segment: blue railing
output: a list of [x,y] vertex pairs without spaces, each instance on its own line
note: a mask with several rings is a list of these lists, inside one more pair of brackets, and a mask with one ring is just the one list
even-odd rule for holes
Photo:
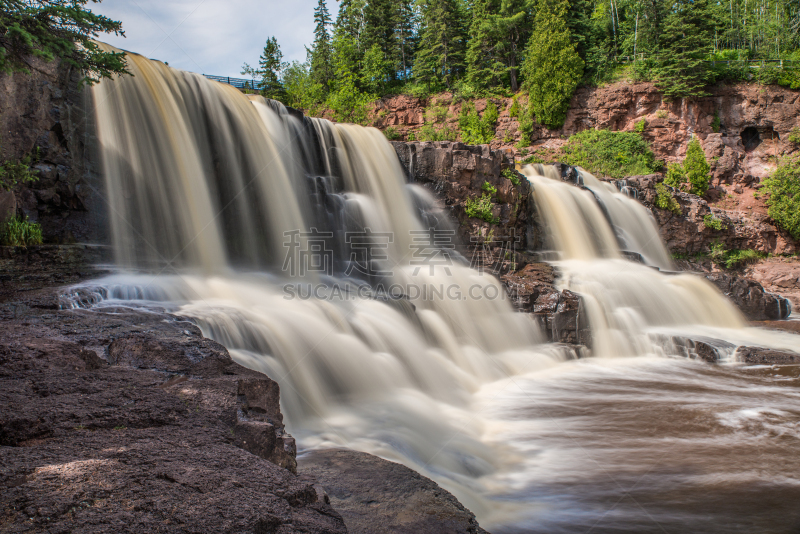
[[204,74],[205,77],[212,80],[230,85],[239,89],[260,89],[261,84],[252,80],[211,75]]

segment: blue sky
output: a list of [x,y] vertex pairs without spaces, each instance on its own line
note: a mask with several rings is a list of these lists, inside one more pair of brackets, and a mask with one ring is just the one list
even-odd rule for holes
[[[101,40],[118,47],[167,62],[173,67],[200,73],[239,77],[242,63],[247,62],[255,66],[266,39],[271,36],[277,37],[286,61],[305,60],[305,45],[310,45],[313,40],[313,12],[318,0],[104,0],[99,4],[90,4],[93,11],[122,22],[127,37],[101,36]],[[338,11],[338,1],[326,0],[333,18]]]

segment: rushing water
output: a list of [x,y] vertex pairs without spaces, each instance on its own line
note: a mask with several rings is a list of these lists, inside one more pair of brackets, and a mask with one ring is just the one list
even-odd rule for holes
[[[554,247],[560,252],[561,285],[583,294],[595,344],[593,357],[579,361],[565,348],[546,344],[531,318],[513,311],[495,278],[475,271],[452,249],[453,228],[424,189],[406,183],[392,147],[377,130],[300,118],[274,103],[131,54],[132,77],[105,83],[93,88],[119,274],[73,289],[74,303],[157,305],[194,319],[206,335],[224,344],[238,363],[262,371],[280,383],[282,410],[300,448],[346,446],[405,463],[449,489],[494,532],[783,532],[797,524],[800,471],[796,453],[800,440],[800,382],[796,368],[741,370],[733,365],[713,367],[684,358],[669,336],[681,335],[798,349],[798,337],[746,328],[741,315],[710,284],[694,276],[661,274],[672,265],[645,208],[584,173],[582,189],[560,182],[547,167],[525,169]],[[625,260],[625,252],[635,252],[651,266]]]

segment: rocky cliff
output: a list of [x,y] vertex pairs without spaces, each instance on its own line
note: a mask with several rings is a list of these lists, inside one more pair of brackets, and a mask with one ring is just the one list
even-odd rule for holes
[[98,243],[107,241],[106,225],[104,221],[105,203],[102,195],[103,185],[98,173],[94,130],[93,105],[88,89],[78,87],[79,74],[64,64],[33,59],[31,73],[0,74],[0,158],[17,161],[30,154],[38,154],[34,167],[39,181],[17,188],[14,192],[14,212],[41,224],[46,243]]

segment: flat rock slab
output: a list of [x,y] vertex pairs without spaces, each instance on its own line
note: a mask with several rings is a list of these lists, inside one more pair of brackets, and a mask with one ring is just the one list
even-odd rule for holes
[[800,353],[785,351],[781,351],[758,347],[739,347],[737,350],[737,356],[740,361],[750,364],[763,365],[791,365],[800,364]]
[[459,503],[456,498],[429,479],[402,465],[364,453],[342,449],[328,449],[308,452],[298,457],[298,473],[312,475],[320,483],[329,497],[331,504],[342,516],[350,534],[486,534],[472,513]]

